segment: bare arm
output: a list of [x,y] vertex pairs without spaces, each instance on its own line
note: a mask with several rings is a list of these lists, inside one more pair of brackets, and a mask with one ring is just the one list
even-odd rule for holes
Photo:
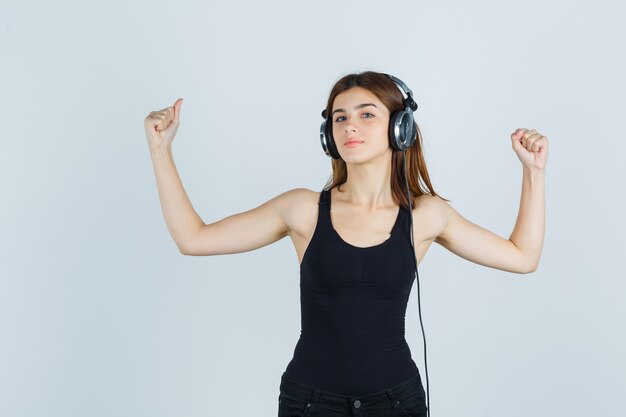
[[204,223],[193,208],[183,186],[175,166],[171,149],[173,141],[180,123],[180,109],[183,101],[180,97],[173,105],[161,110],[150,112],[144,120],[144,127],[152,161],[162,210],[169,231],[181,253],[185,252],[184,244],[189,236],[201,228]]
[[523,254],[532,272],[536,271],[542,252],[545,230],[545,179],[543,170],[535,170],[525,167],[523,170],[523,177],[522,188],[519,211],[515,226],[510,239]]
[[442,216],[444,226],[440,234],[436,237],[435,242],[446,248],[451,252],[469,261],[485,266],[511,272],[524,274],[532,271],[528,260],[512,241],[504,238],[466,219],[448,203],[435,197],[431,201],[436,202],[439,211]]
[[292,216],[298,212],[297,205],[306,193],[307,189],[296,189],[284,193],[251,210],[230,216],[211,224],[205,224],[193,208],[180,179],[173,160],[171,145],[179,125],[180,110],[182,103],[182,98],[176,101],[174,105],[158,111],[150,112],[144,122],[145,129],[156,178],[161,206],[168,229],[181,253],[187,255],[211,255],[235,253],[249,251],[272,243],[287,235],[289,231],[288,223],[293,221]]
[[530,273],[536,271],[542,250],[544,231],[544,179],[543,172],[532,171],[525,168],[523,176],[522,191],[518,216],[514,229],[509,239],[505,239],[486,229],[467,220],[446,202],[433,197],[430,202],[437,204],[438,211],[442,214],[445,226],[435,241],[457,255],[478,264],[506,271],[518,273]]
[[291,229],[289,225],[295,222],[294,218],[301,210],[298,205],[305,201],[308,190],[301,188],[297,188],[285,192],[250,210],[232,215],[213,223],[205,225],[186,237],[184,245],[186,255],[203,256],[239,253],[253,250],[270,244],[286,237]]
[[548,138],[533,129],[518,128],[511,135],[512,146],[523,166],[523,180],[519,212],[514,229],[508,240],[467,220],[448,204],[435,198],[430,200],[437,204],[445,225],[435,241],[461,257],[479,264],[507,271],[521,273],[530,273],[536,271],[542,251],[545,225],[544,173],[548,155]]
[[190,200],[185,191],[174,162],[171,147],[166,147],[168,148],[150,151],[162,210],[168,229],[180,252],[185,254],[186,250],[185,244],[188,240],[188,237],[192,235],[202,228],[205,224],[192,206]]

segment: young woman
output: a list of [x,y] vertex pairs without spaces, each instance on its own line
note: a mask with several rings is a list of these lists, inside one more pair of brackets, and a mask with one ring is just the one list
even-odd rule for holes
[[[293,242],[300,266],[302,330],[292,358],[281,378],[279,398],[279,416],[385,416],[389,415],[426,416],[429,411],[420,375],[404,336],[404,322],[407,303],[418,265],[433,242],[474,263],[515,273],[529,273],[536,270],[542,249],[544,230],[544,173],[548,152],[548,139],[533,129],[518,128],[511,135],[512,147],[523,165],[523,177],[520,209],[515,227],[509,239],[505,239],[465,219],[443,198],[436,194],[428,176],[419,129],[412,119],[410,90],[399,80],[386,74],[369,71],[345,76],[336,82],[327,101],[321,133],[324,151],[332,157],[332,177],[321,192],[300,188],[287,191],[251,210],[206,225],[194,210],[184,190],[173,161],[171,147],[179,122],[181,98],[168,108],[150,113],[145,119],[145,128],[154,168],[162,208],[168,228],[181,253],[195,256],[239,253],[259,248],[289,236]],[[404,126],[408,148],[400,150],[394,145],[394,122],[404,109],[410,124]]]

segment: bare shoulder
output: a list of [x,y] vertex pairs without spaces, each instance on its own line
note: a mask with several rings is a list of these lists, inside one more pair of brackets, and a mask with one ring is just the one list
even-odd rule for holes
[[282,217],[288,228],[287,234],[290,235],[294,232],[298,234],[306,234],[311,227],[310,223],[315,220],[318,209],[318,204],[320,192],[311,190],[306,188],[296,188],[287,191],[276,197],[276,203]]
[[438,211],[445,210],[448,203],[440,197],[428,194],[425,194],[415,197],[415,204],[413,208],[416,209],[420,208],[431,211]]
[[413,209],[413,218],[420,218],[420,224],[425,235],[421,237],[425,240],[435,240],[444,230],[449,218],[451,207],[448,202],[439,197],[428,194],[424,194],[416,197]]
[[312,203],[317,204],[319,193],[306,188],[295,188],[284,192],[276,197],[276,202],[280,207],[283,210],[288,213],[292,212]]
[[445,246],[447,243],[446,230],[448,230],[448,225],[459,220],[465,220],[455,208],[448,202],[436,196],[427,195],[425,196],[420,196],[431,214],[430,220],[434,223],[435,226],[433,230],[435,240],[434,241]]
[[287,196],[295,201],[305,199],[313,199],[316,203],[319,196],[319,192],[315,191],[305,188],[299,187],[301,188],[296,188],[286,191],[283,195]]

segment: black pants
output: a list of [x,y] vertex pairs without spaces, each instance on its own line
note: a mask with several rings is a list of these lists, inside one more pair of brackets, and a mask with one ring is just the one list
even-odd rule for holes
[[381,391],[357,396],[350,396],[322,391],[304,386],[285,379],[284,374],[281,378],[279,401],[278,417],[303,417],[307,416],[326,417],[351,417],[355,416],[368,417],[378,417],[399,416],[422,417],[427,416],[427,408],[424,390],[419,372],[412,377],[396,385]]

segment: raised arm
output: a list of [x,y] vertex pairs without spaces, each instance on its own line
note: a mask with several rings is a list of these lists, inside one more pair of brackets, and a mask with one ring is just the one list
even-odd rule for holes
[[186,250],[186,243],[191,235],[201,228],[205,224],[193,207],[185,191],[175,166],[171,149],[150,152],[155,173],[160,202],[164,218],[170,233],[180,252],[185,254]]
[[192,233],[188,234],[182,244],[185,255],[201,256],[229,254],[245,252],[260,248],[275,242],[287,236],[290,229],[289,224],[297,211],[298,203],[302,202],[306,195],[306,189],[299,188],[284,192],[255,208],[244,212],[232,215],[213,223],[204,225]]
[[230,216],[212,224],[205,224],[193,207],[185,191],[174,163],[171,146],[179,124],[179,116],[182,99],[178,99],[174,105],[159,111],[150,112],[144,123],[154,169],[161,206],[168,229],[180,252],[186,255],[214,255],[235,253],[249,251],[275,242],[288,234],[288,223],[306,189],[295,189],[284,193],[251,210]]
[[486,229],[467,220],[446,202],[435,197],[428,201],[436,205],[437,212],[441,214],[443,227],[435,241],[454,253],[468,260],[486,266],[517,273],[530,273],[537,269],[542,251],[545,226],[545,198],[544,175],[548,152],[548,139],[534,129],[518,128],[511,134],[512,146],[523,165],[522,187],[518,217],[513,231],[509,239],[505,239]]
[[534,270],[530,259],[510,240],[505,239],[494,233],[466,219],[448,203],[435,197],[431,198],[439,201],[435,203],[443,219],[444,228],[434,241],[451,252],[469,261],[485,266],[511,272],[523,274],[528,273]]
[[189,235],[205,224],[195,211],[184,189],[174,163],[171,146],[180,122],[179,121],[180,108],[182,104],[182,98],[176,101],[174,105],[161,110],[150,112],[144,120],[144,127],[152,161],[162,210],[168,229],[180,252],[184,252],[184,243]]

